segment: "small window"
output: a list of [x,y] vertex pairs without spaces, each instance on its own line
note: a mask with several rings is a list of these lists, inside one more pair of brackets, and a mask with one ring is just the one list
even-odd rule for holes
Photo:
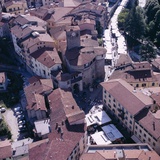
[[149,137],[148,139],[149,143],[151,140]]
[[146,134],[144,134],[144,137],[146,137]]
[[152,83],[152,86],[155,86],[155,83]]
[[140,132],[141,133],[142,133],[141,129]]
[[136,136],[137,135],[137,131],[135,131]]
[[109,99],[111,97],[110,93],[109,95]]
[[143,82],[142,87],[146,87],[146,84],[144,83]]
[[153,146],[155,146],[155,143],[153,141]]

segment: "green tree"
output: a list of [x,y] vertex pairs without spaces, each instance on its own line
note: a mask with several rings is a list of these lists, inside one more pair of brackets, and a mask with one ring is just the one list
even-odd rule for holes
[[155,42],[159,48],[160,46],[160,31],[157,31],[156,35]]
[[141,45],[139,53],[141,56],[141,60],[144,61],[151,61],[151,60],[156,58],[156,51],[153,46],[152,42],[146,42],[146,43]]
[[154,20],[158,31],[159,29],[160,31],[160,9],[156,12]]
[[118,25],[119,29],[122,29],[122,31],[125,27],[125,22],[127,17],[129,13],[129,10],[127,9],[123,9],[119,15],[118,16]]
[[148,28],[147,36],[152,40],[150,41],[153,41],[155,37],[156,31],[156,26],[154,21],[150,21],[150,23],[149,23],[147,28]]
[[160,8],[160,6],[158,0],[147,0],[146,4],[144,9],[145,9],[146,14],[148,23],[153,20],[154,20],[154,18],[157,12]]
[[146,30],[145,17],[143,9],[141,7],[137,6],[137,7],[132,8],[128,15],[126,19],[125,26],[125,30],[129,35],[130,36],[134,39],[142,39],[144,37]]

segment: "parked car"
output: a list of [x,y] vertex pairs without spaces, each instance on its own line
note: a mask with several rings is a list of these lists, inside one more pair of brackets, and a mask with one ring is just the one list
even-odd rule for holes
[[3,113],[7,110],[3,107],[0,107],[0,112]]
[[19,115],[18,114],[17,119],[18,122],[24,120],[25,118],[25,116],[23,115]]
[[23,125],[27,123],[26,122],[25,120],[22,120],[18,121],[18,125],[19,124]]
[[27,128],[19,128],[20,133],[21,132],[23,132],[27,131]]
[[16,111],[18,112],[15,112],[16,117],[17,116],[22,114],[24,112],[20,111]]
[[18,128],[19,126],[19,131],[22,132],[27,130],[26,125],[19,125]]
[[14,109],[15,112],[20,111],[22,110],[20,106],[16,107]]
[[20,124],[18,124],[18,127],[21,128],[26,128],[26,125]]

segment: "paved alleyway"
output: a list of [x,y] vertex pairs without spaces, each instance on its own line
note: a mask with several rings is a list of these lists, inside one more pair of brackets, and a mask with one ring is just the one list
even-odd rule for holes
[[18,128],[17,119],[14,115],[14,114],[13,110],[9,109],[8,108],[4,114],[3,113],[4,117],[4,118],[9,127],[11,131],[12,136],[12,140],[15,141],[17,140],[19,134],[18,130],[20,130]]

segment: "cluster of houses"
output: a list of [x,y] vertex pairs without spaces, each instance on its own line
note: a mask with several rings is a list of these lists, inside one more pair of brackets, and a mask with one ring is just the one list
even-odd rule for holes
[[[1,1],[1,7],[6,13],[0,13],[0,37],[7,37],[12,39],[16,55],[21,63],[31,74],[36,75],[29,79],[29,85],[24,88],[25,101],[23,102],[23,106],[27,112],[28,117],[28,121],[36,139],[39,140],[34,142],[30,139],[14,142],[4,141],[0,142],[0,159],[6,159],[39,160],[44,159],[48,160],[52,159],[57,160],[85,160],[92,159],[97,160],[101,159],[114,160],[132,160],[133,158],[139,160],[159,160],[160,148],[160,129],[159,102],[160,88],[159,73],[155,74],[155,69],[159,71],[159,61],[154,61],[152,65],[147,62],[137,63],[133,63],[127,55],[121,55],[115,66],[115,72],[109,77],[109,81],[100,83],[103,89],[103,108],[97,112],[92,111],[86,115],[78,106],[72,94],[75,91],[83,91],[84,88],[92,86],[96,80],[104,81],[105,75],[105,69],[104,71],[106,53],[106,49],[100,45],[98,39],[100,35],[99,30],[106,28],[106,23],[108,19],[108,1],[70,0],[59,0],[52,1],[48,0],[26,1],[21,0],[19,1]],[[123,136],[111,122],[106,112],[110,113],[130,134],[139,144],[113,144],[123,142]],[[88,133],[92,130],[91,126],[96,125],[101,127],[101,132],[94,132],[88,139]],[[0,73],[0,85],[8,86],[5,80],[5,73]]]

